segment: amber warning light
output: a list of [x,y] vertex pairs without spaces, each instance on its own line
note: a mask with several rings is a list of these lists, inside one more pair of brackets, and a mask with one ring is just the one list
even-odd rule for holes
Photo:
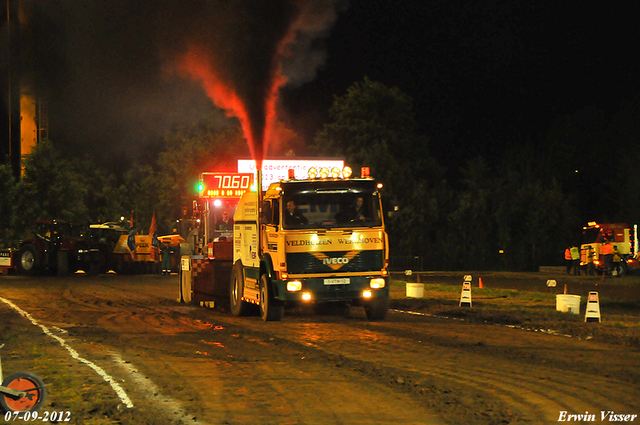
[[231,172],[227,173],[202,173],[201,178],[201,183],[197,186],[201,196],[205,198],[239,198],[245,193],[250,190],[253,182],[253,173],[236,173]]

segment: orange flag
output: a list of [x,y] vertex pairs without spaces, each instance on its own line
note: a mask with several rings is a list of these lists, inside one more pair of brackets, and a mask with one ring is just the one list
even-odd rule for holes
[[157,228],[155,212],[153,214],[150,228],[149,233],[152,237],[150,256],[151,261],[159,261],[158,248],[159,242],[157,236]]

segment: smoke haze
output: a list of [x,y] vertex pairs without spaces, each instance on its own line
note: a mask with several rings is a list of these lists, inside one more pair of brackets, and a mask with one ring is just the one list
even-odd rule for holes
[[[38,92],[49,101],[51,134],[54,143],[67,145],[70,152],[89,152],[98,147],[117,157],[124,155],[134,157],[155,144],[172,126],[193,123],[211,114],[212,99],[229,114],[239,118],[254,155],[260,157],[266,154],[268,140],[263,138],[275,116],[278,91],[283,84],[299,85],[314,78],[325,59],[322,41],[328,34],[344,2],[315,0],[296,1],[290,0],[194,0],[187,2],[141,0],[89,1],[39,0],[28,4],[31,9],[29,27],[34,42],[22,46],[23,56],[31,55],[35,58],[29,65]],[[222,86],[243,105],[243,112],[238,113],[231,104],[213,96]]]

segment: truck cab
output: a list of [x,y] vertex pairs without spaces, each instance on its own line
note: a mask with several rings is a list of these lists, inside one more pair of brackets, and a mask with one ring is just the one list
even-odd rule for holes
[[231,310],[234,315],[244,315],[251,304],[259,305],[262,320],[280,320],[285,306],[306,303],[318,305],[333,303],[349,306],[363,306],[369,320],[383,320],[386,316],[389,304],[388,255],[388,237],[385,230],[379,190],[381,186],[368,176],[359,178],[315,178],[303,180],[289,179],[271,184],[260,198],[256,192],[246,192],[241,199],[234,217],[233,266],[230,285]]

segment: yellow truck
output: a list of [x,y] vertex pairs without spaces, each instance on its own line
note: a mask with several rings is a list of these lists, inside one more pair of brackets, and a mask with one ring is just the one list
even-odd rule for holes
[[369,320],[385,320],[389,308],[388,243],[379,191],[382,187],[364,172],[361,178],[350,178],[350,170],[346,174],[334,169],[333,174],[319,170],[304,180],[290,179],[272,183],[264,193],[246,192],[240,200],[234,216],[233,245],[233,264],[230,275],[229,293],[232,314],[239,316],[247,314],[253,305],[258,305],[261,318],[265,321],[281,320],[285,306],[306,303],[319,305],[339,303],[344,306],[363,306]]

